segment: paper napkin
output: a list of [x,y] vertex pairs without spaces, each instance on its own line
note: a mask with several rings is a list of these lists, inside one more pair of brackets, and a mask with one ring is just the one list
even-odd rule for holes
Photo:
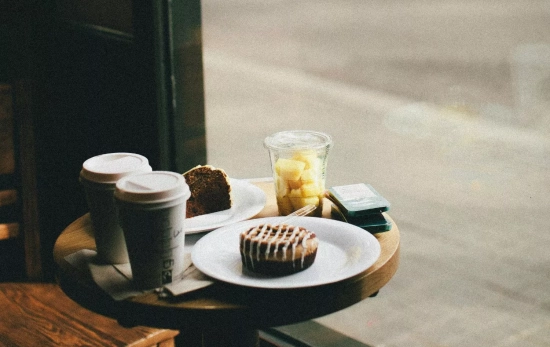
[[[123,264],[101,264],[96,261],[96,257],[97,253],[93,250],[83,249],[69,255],[64,259],[81,272],[90,274],[96,284],[112,297],[115,300],[122,300],[145,293],[154,291],[154,289],[147,291],[141,291],[133,288],[131,269],[129,263]],[[170,284],[166,285],[163,289],[175,297],[210,285],[215,283],[192,265],[190,254],[186,254],[185,258],[183,278]],[[160,293],[164,290],[156,290]]]

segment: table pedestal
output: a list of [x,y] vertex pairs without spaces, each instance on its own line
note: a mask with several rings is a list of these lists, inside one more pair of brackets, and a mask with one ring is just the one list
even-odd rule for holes
[[228,330],[214,327],[193,331],[183,328],[180,332],[180,336],[179,340],[183,346],[219,347],[233,347],[237,346],[241,347],[259,347],[260,345],[258,329],[246,329],[242,328]]

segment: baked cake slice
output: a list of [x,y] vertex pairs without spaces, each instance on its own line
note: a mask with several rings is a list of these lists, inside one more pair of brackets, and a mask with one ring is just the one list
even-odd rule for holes
[[224,170],[208,165],[199,165],[188,171],[183,174],[191,193],[186,205],[186,218],[191,218],[197,216],[230,209],[232,205],[231,196],[231,188],[229,180]]
[[262,224],[248,229],[240,233],[240,251],[243,267],[253,272],[262,274],[278,276],[292,274],[309,268],[313,263],[315,259],[319,242],[315,234],[303,227],[295,226],[284,224],[280,225]]

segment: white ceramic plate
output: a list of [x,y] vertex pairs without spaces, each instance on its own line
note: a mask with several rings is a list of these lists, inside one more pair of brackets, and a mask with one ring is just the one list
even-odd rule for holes
[[272,277],[256,275],[248,271],[243,271],[239,248],[239,233],[248,227],[265,222],[274,223],[282,221],[285,217],[272,217],[245,221],[215,230],[201,238],[195,245],[192,252],[192,260],[195,266],[206,275],[218,280],[238,285],[260,288],[273,288],[284,289],[308,287],[332,283],[349,278],[362,272],[375,263],[380,254],[380,245],[377,239],[368,232],[353,225],[334,220],[310,217],[299,217],[291,221],[292,225],[302,226],[315,233],[319,239],[318,252],[314,263],[310,268],[288,276]]
[[185,220],[185,226],[186,234],[190,234],[204,232],[245,220],[254,216],[262,210],[266,203],[266,197],[264,191],[253,184],[247,181],[230,178],[232,203],[232,207],[230,209],[196,217]]

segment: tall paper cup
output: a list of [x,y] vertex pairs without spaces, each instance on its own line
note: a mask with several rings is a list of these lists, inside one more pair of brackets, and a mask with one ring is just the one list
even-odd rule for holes
[[83,186],[90,212],[98,256],[101,261],[114,264],[127,263],[129,259],[123,233],[119,225],[117,213],[113,195],[115,190],[116,182],[121,178],[132,174],[153,171],[146,157],[137,154],[129,153],[110,153],[92,157],[84,162],[80,175],[80,181]]
[[321,132],[297,130],[276,133],[265,138],[264,145],[269,151],[275,186],[278,209],[280,215],[287,215],[311,203],[318,207],[310,215],[320,217],[322,214],[326,175],[327,160],[329,151],[332,146],[332,140],[330,136]]
[[118,181],[116,185],[115,198],[119,211],[120,222],[123,230],[128,250],[134,285],[139,289],[146,289],[157,288],[182,278],[184,269],[184,244],[185,238],[184,223],[186,212],[186,203],[190,195],[189,189],[182,174],[165,171],[153,171],[153,172],[128,176]]

